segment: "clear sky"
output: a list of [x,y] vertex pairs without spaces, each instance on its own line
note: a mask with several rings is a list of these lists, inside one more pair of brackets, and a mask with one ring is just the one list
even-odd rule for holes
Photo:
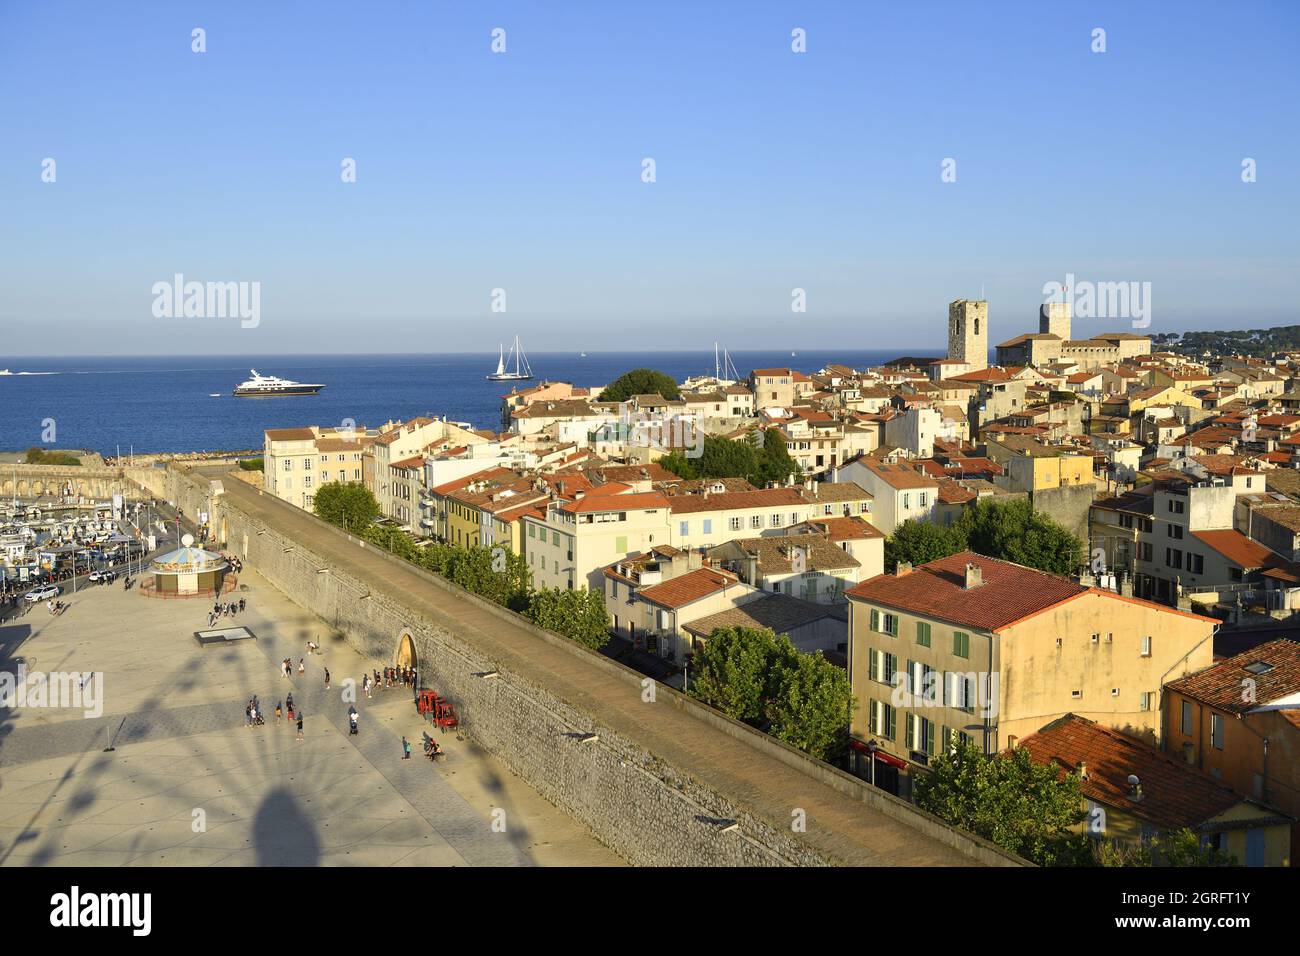
[[[1300,2],[770,2],[371,0],[364,2],[0,2],[0,354],[486,351],[519,331],[528,350],[803,347],[898,348],[941,345],[949,299],[987,296],[993,343],[1031,329],[1045,283],[1064,279],[1151,282],[1151,331],[1300,324],[1300,228]],[[152,285],[179,272],[188,280],[260,282],[260,321],[154,317]],[[1076,335],[1125,327],[1123,322],[1075,321]],[[807,313],[791,313],[793,288],[806,289]],[[807,53],[791,52],[792,29],[806,29]],[[506,314],[491,312],[492,289],[506,290]],[[205,29],[207,53],[191,51],[193,28]],[[506,53],[491,52],[492,29],[505,29]],[[944,159],[956,159],[957,182],[940,181]],[[1245,157],[1257,161],[1257,182],[1241,182]],[[1106,53],[1091,52],[1093,28],[1105,29]],[[341,163],[356,160],[357,182],[341,182]],[[656,182],[641,181],[645,157],[656,161]],[[44,159],[55,159],[56,182],[42,182]]]

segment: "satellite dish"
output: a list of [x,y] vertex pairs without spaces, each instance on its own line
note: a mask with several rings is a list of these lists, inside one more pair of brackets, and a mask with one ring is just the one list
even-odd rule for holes
[[186,533],[181,540],[182,546],[187,547],[191,547],[194,543],[194,537],[190,534]]

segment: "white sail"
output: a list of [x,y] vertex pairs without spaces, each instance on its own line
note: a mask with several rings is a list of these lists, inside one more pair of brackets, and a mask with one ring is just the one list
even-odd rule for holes
[[499,359],[497,368],[495,374],[499,376],[504,374],[504,349],[503,345],[499,345]]

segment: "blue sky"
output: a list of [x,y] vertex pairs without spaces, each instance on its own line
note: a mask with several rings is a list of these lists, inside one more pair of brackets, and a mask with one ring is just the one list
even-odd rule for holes
[[[519,331],[529,349],[708,349],[716,338],[734,348],[899,348],[941,344],[949,299],[987,295],[994,342],[1031,328],[1045,283],[1065,278],[1152,283],[1152,332],[1300,323],[1300,130],[1298,126],[1300,3],[1068,3],[482,2],[435,0],[354,3],[0,2],[0,354],[485,351]],[[151,286],[178,273],[191,280],[260,282],[261,321],[154,318]],[[1076,334],[1109,330],[1124,322],[1078,321]],[[791,314],[791,289],[806,289],[808,312]],[[1242,158],[1257,160],[1258,182],[1241,183]],[[492,288],[506,289],[507,313],[490,312]],[[807,30],[807,53],[791,53],[790,31]],[[357,183],[340,182],[343,158],[357,160]],[[207,53],[191,52],[192,28],[206,29]],[[957,182],[940,182],[940,163],[956,159]],[[506,29],[506,53],[492,54],[490,32]],[[641,182],[642,158],[655,159],[657,182]],[[1106,53],[1090,51],[1094,27],[1106,29]],[[44,158],[57,161],[57,182],[40,181]]]

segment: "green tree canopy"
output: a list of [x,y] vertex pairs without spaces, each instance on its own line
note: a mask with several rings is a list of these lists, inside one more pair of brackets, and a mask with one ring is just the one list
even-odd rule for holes
[[950,526],[944,527],[931,522],[908,519],[896,528],[893,534],[886,539],[884,553],[886,571],[891,573],[895,571],[899,562],[908,562],[916,566],[959,552],[966,546],[964,537]]
[[35,446],[26,450],[26,464],[33,464],[67,466],[78,466],[82,465],[81,459],[77,456],[69,453],[43,449]]
[[847,731],[853,700],[847,671],[826,660],[820,652],[805,654],[798,651],[785,635],[776,638],[775,656],[769,665],[767,717],[771,721],[770,734],[820,760],[835,761],[842,757],[847,748],[848,736]]
[[657,394],[666,399],[676,399],[680,397],[680,390],[675,380],[664,373],[646,368],[638,368],[624,374],[604,389],[598,400],[604,402],[623,402],[633,395],[644,394]]
[[610,641],[609,620],[603,592],[589,590],[585,587],[571,590],[566,588],[541,589],[532,593],[525,616],[536,625],[549,629],[572,639],[594,650],[598,650]]
[[380,508],[373,494],[360,482],[330,482],[320,486],[315,493],[313,506],[316,514],[324,520],[352,531],[364,531],[380,513]]
[[694,655],[690,675],[690,691],[697,698],[735,719],[756,724],[763,718],[765,694],[769,665],[776,653],[776,639],[772,630],[741,627],[716,628]]
[[761,488],[772,482],[782,484],[790,477],[802,474],[799,465],[789,455],[784,438],[777,429],[767,429],[760,447],[748,440],[733,440],[717,436],[705,436],[700,457],[692,459],[677,451],[659,458],[658,463],[667,470],[684,479],[740,477]]
[[769,629],[733,627],[715,629],[695,655],[690,674],[690,691],[696,697],[733,718],[758,726],[766,724],[770,734],[822,760],[832,760],[841,755],[847,742],[847,728],[853,698],[846,671],[826,661],[820,653],[810,655],[799,652],[785,635],[777,636]]
[[973,742],[959,740],[950,751],[935,759],[931,772],[918,776],[915,783],[916,805],[952,824],[984,838],[1039,865],[1080,865],[1093,859],[1089,837],[1072,829],[1086,819],[1077,773],[1063,773],[1059,765],[1036,763],[1025,749],[1015,749],[987,758]]
[[1027,500],[1019,499],[1002,502],[984,499],[968,506],[957,521],[947,527],[909,519],[897,527],[885,544],[886,570],[893,571],[900,560],[919,565],[968,549],[980,554],[1061,575],[1073,574],[1083,564],[1084,544],[1078,537],[1043,513],[1035,511]]

